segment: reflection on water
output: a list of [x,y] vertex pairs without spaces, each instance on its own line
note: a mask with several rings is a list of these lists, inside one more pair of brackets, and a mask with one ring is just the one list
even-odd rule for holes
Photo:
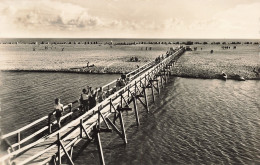
[[[140,103],[138,106],[141,125],[136,127],[134,112],[123,113],[128,141],[127,146],[123,145],[123,141],[115,132],[111,133],[101,133],[101,137],[105,159],[107,164],[219,164],[260,164],[260,122],[259,81],[247,81],[243,82],[233,81],[210,80],[175,78],[171,78],[170,81],[162,91],[160,96],[156,96],[156,100],[155,104],[150,104],[150,112],[148,115]],[[119,75],[96,75],[74,74],[52,73],[1,73],[1,81],[3,89],[0,92],[2,107],[1,118],[1,127],[7,131],[7,125],[12,131],[16,125],[22,126],[38,118],[42,115],[46,115],[51,109],[55,97],[60,97],[64,103],[77,99],[82,88],[88,85],[95,87],[103,85],[108,82],[117,78]],[[98,156],[96,147],[92,141],[85,149],[85,143],[83,140],[74,150],[74,154],[75,164],[98,164]],[[78,154],[79,149],[84,152]]]

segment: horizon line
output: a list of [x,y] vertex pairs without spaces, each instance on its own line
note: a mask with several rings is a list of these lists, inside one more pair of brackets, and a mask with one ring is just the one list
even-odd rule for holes
[[189,38],[165,38],[161,37],[163,38],[157,37],[141,37],[139,38],[133,37],[134,38],[130,37],[114,37],[116,38],[110,37],[103,37],[105,38],[99,37],[92,37],[88,38],[82,37],[74,37],[76,38],[70,37],[16,37],[18,38],[14,37],[0,37],[0,39],[249,39],[260,40],[260,38],[193,38],[195,37]]

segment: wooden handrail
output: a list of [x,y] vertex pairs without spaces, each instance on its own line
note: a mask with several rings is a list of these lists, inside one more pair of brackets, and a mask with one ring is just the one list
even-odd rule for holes
[[[4,139],[11,136],[16,135],[16,134],[25,130],[46,119],[48,119],[48,116],[45,116],[41,118],[36,120],[36,121],[33,122],[28,125],[25,126],[15,131],[9,133],[2,136],[1,139]],[[132,75],[130,74],[134,73],[140,69],[143,68],[148,65],[152,63],[153,61],[146,64],[140,68],[137,69],[125,75]],[[64,106],[64,110],[68,108],[70,104],[74,104],[78,102],[78,100],[76,100]],[[104,88],[114,83],[116,83],[116,80],[113,81],[103,86],[102,88]],[[143,71],[139,71],[139,72],[134,75],[136,75],[142,72]]]
[[[45,116],[41,118],[36,120],[33,122],[21,128],[18,128],[20,129],[14,131],[1,136],[1,139],[4,139],[17,134],[18,133],[19,133],[39,123],[42,121],[46,120],[47,118],[48,120],[48,116]],[[64,106],[64,109],[70,108],[69,107],[70,104],[74,104],[78,102],[77,100]]]
[[4,139],[11,136],[16,135],[16,134],[21,132],[29,128],[42,121],[48,118],[48,116],[45,116],[41,118],[23,127],[15,131],[9,133],[2,136],[1,139]]
[[147,63],[139,68],[136,69],[125,75],[127,76],[132,74],[136,72],[137,71],[138,71],[142,68],[146,67],[148,65],[153,63],[153,61],[152,61],[148,63]]
[[[99,103],[93,108],[81,116],[71,122],[65,126],[61,128],[61,129],[50,135],[50,137],[56,136],[59,132],[63,132],[64,131],[69,127],[77,122],[79,122],[79,120],[85,118],[85,117],[90,115],[98,111],[98,107],[104,104],[108,104],[111,98],[112,100],[114,97],[118,97],[120,92],[122,92],[125,88],[129,86],[134,85],[134,80],[138,81],[137,79],[138,79],[137,77],[136,79],[135,79],[131,81],[132,82],[128,84],[119,90],[115,93],[111,95],[103,101],[100,103]],[[147,71],[145,72],[150,72],[159,65],[160,65],[160,63],[158,64],[157,64],[153,67],[151,68]],[[165,63],[167,60],[167,58],[165,58],[161,63]],[[144,75],[143,75],[139,77],[139,81],[140,79],[142,80],[144,77]],[[173,54],[176,54],[180,51],[178,51]]]
[[[135,82],[142,81],[146,81],[147,75],[155,75],[156,71],[157,73],[161,70],[157,70],[164,67],[168,61],[171,61],[174,57],[174,55],[178,54],[183,49],[180,49],[174,53],[170,58],[166,58],[164,59],[159,63],[154,65],[153,67],[139,71],[133,76],[134,78],[132,81],[122,88],[117,91],[113,94],[108,97],[103,101],[99,103],[93,108],[84,114],[80,116],[76,119],[67,124],[57,131],[49,135],[48,138],[52,137],[64,131],[69,127],[77,123],[82,119],[86,118],[88,116],[94,116],[97,111],[99,106],[102,106],[103,108],[101,111],[105,109],[106,107],[110,105],[110,100],[114,100],[111,102],[117,102],[120,97],[120,93],[126,94],[128,89],[134,88]],[[44,141],[44,137],[43,139],[41,138],[36,141],[5,156],[0,159],[1,161],[7,159],[5,158],[11,157],[26,150],[31,147]],[[22,131],[26,129],[43,120],[42,118],[41,118],[26,126],[19,129],[15,131],[2,136],[1,138],[3,139],[21,132]],[[20,141],[18,145],[18,142],[12,145],[17,146],[32,138],[43,130],[47,129],[47,126],[44,127],[33,134]],[[78,100],[75,101],[65,106],[67,108],[78,102]],[[71,115],[72,111],[71,112],[62,117],[62,119],[63,119]],[[104,86],[108,86],[114,83],[115,83],[116,80],[115,80]],[[48,119],[48,116],[45,116],[44,119]],[[54,124],[58,121],[55,121],[51,123]],[[146,64],[147,65],[150,63]],[[136,76],[138,75],[139,77]]]

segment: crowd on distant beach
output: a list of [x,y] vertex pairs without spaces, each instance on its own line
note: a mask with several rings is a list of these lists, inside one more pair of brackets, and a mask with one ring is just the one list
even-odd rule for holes
[[138,57],[131,57],[130,60],[130,62],[138,62],[139,61]]
[[[68,44],[81,45],[79,44],[86,45],[103,45],[101,44],[108,45],[134,45],[153,44],[151,45],[161,44],[165,45],[172,44],[176,44],[191,45],[195,44],[199,45],[201,44],[205,45],[207,44],[216,45],[220,45],[220,44],[224,45],[228,45],[232,44],[239,45],[243,44],[248,45],[259,45],[260,43],[258,42],[252,42],[248,41],[242,42],[237,41],[227,42],[214,42],[216,41],[211,42],[203,41],[204,42],[194,41],[178,41],[174,42],[170,41],[142,41],[116,42],[109,42],[91,41],[75,41],[53,42],[46,41],[36,42],[38,41],[31,42],[25,43],[27,42],[13,42],[7,41],[9,42],[5,42],[1,41],[0,44],[24,44],[43,45],[63,45]],[[152,50],[152,47],[145,47],[145,50]]]
[[[141,41],[117,42],[109,41],[111,42],[91,41],[73,41],[55,42],[43,41],[39,42],[35,41],[27,43],[23,42],[0,42],[0,44],[28,44],[37,45],[31,50],[35,51],[39,49],[38,45],[44,45],[44,49],[46,50],[51,49],[60,49],[60,51],[65,51],[65,47],[58,48],[54,46],[57,45],[100,45],[98,46],[105,45],[110,45],[111,49],[113,46],[122,45],[147,45],[145,44],[154,45],[166,45],[170,44],[183,45],[209,45],[207,44],[216,45],[223,45],[222,48],[225,49],[231,49],[231,45],[259,45],[260,48],[259,42],[253,42],[247,41],[243,42],[239,41],[225,42],[218,42],[212,41],[214,42],[202,41],[203,42],[195,41],[178,41],[174,42],[168,41]],[[152,50],[152,47],[141,47],[141,50]],[[233,49],[236,49],[236,46],[233,46]],[[194,51],[196,51],[195,48]]]
[[[223,46],[220,48],[225,49],[231,49],[231,47],[229,46]],[[233,49],[236,49],[237,47],[238,46],[233,46]]]
[[[145,50],[152,50],[152,47],[145,47],[144,51]],[[141,50],[143,50],[143,47],[141,47]]]

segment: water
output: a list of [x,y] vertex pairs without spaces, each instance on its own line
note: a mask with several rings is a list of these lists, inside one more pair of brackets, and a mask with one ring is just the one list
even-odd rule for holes
[[[124,115],[128,143],[126,147],[116,133],[102,133],[101,136],[106,164],[115,164],[260,164],[260,120],[259,81],[249,81],[241,82],[229,80],[228,81],[176,78],[172,78],[160,96],[156,96],[156,103],[151,105],[151,99],[149,95],[150,105],[150,111],[148,115],[142,105],[138,104],[141,125],[137,128],[133,112]],[[88,85],[95,88],[103,85],[119,77],[119,75],[100,75],[57,73],[19,72],[0,72],[0,88],[1,115],[0,127],[5,134],[22,127],[52,111],[53,102],[56,97],[60,97],[62,103],[66,104],[79,98],[82,89]],[[67,45],[63,53],[60,49],[65,45],[51,45],[52,49],[44,50],[44,46],[37,46],[35,52],[31,51],[35,45],[29,44],[8,45],[0,44],[0,69],[55,69],[84,66],[89,61],[98,65],[98,60],[103,62],[107,57],[124,58],[146,52],[153,59],[173,45],[159,46],[151,51],[140,51],[140,46],[130,46],[110,49],[109,45]],[[75,164],[98,164],[98,156],[95,144],[91,142],[86,149],[84,139],[74,150]],[[67,42],[72,41],[82,42],[87,41],[110,42],[111,39],[8,39],[2,39],[1,42],[17,42],[22,43],[39,42]],[[114,42],[153,41],[167,42],[186,41],[189,39],[178,40],[170,39],[113,39]],[[222,41],[222,40],[192,40],[201,42]],[[240,40],[223,40],[228,42]],[[77,153],[80,149],[83,153]]]
[[[166,88],[162,89],[162,94],[156,97],[156,103],[151,105],[151,97],[149,97],[150,103],[150,112],[148,115],[140,103],[138,106],[141,125],[137,127],[135,121],[135,117],[133,112],[124,115],[128,144],[125,146],[122,141],[116,133],[102,133],[101,136],[105,158],[107,164],[217,164],[260,164],[260,143],[259,132],[260,128],[259,81],[249,81],[241,82],[229,80],[230,81],[175,78],[171,78]],[[67,103],[72,100],[77,99],[82,88],[88,85],[95,87],[102,85],[117,78],[119,75],[99,75],[77,74],[57,73],[1,72],[1,82],[3,87],[0,94],[1,98],[1,128],[6,132],[13,130],[45,115],[50,112],[55,97],[61,97],[62,103]],[[95,144],[91,143],[87,148],[82,147],[86,143],[82,140],[81,145],[74,148],[75,154],[76,164],[97,164],[98,157]],[[82,148],[83,153],[76,153]]]
[[[124,114],[124,118],[126,125],[126,132],[128,140],[128,144],[124,146],[122,141],[117,134],[102,133],[101,136],[105,158],[107,164],[208,164],[260,164],[260,122],[259,81],[247,81],[243,82],[233,81],[209,80],[176,78],[172,78],[166,88],[162,90],[162,95],[156,97],[156,102],[149,107],[151,111],[148,115],[143,107],[139,106],[141,126],[137,128],[133,113]],[[83,147],[83,151],[80,155],[76,155],[76,164],[84,164],[85,161],[91,164],[97,164],[98,158],[95,146],[92,142],[87,148]]]
[[4,133],[8,133],[24,126],[31,122],[44,116],[53,111],[54,99],[58,97],[64,105],[76,100],[79,99],[82,89],[88,85],[94,88],[102,86],[118,78],[120,75],[98,75],[82,74],[60,73],[49,73],[27,72],[0,72],[0,84],[1,88],[0,93],[1,110],[0,114],[1,118],[0,127]]

